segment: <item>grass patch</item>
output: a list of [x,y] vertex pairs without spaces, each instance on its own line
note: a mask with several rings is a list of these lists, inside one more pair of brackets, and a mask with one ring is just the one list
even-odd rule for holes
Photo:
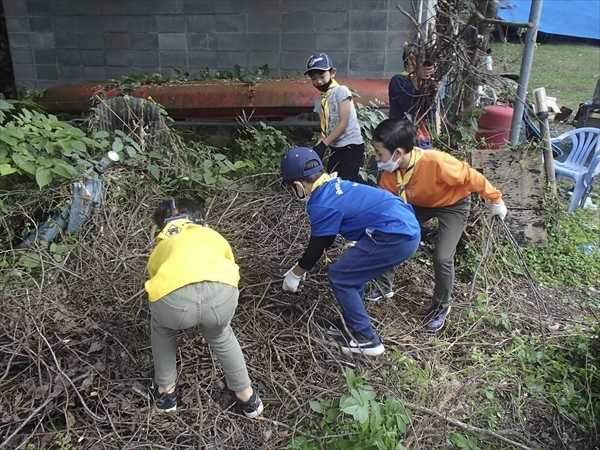
[[537,280],[552,284],[561,284],[578,287],[589,286],[598,286],[600,278],[600,212],[596,210],[578,208],[574,213],[559,212],[557,219],[549,215],[547,220],[548,240],[548,248],[525,248],[524,252],[527,257],[527,264],[534,274]]
[[[597,80],[600,78],[600,47],[586,44],[539,44],[535,50],[528,89],[528,93],[538,87],[545,87],[548,96],[556,97],[558,105],[567,107],[577,111],[578,105],[592,99]],[[520,44],[502,43],[492,44],[495,71],[499,73],[519,73],[524,46]]]

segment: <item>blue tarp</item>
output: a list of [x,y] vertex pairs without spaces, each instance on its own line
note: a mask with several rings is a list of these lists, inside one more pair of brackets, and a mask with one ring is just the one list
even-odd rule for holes
[[[600,0],[544,0],[542,10],[539,27],[539,31],[552,34],[596,39],[600,39]],[[504,0],[499,3],[498,17],[506,21],[527,23],[529,18],[532,0]]]

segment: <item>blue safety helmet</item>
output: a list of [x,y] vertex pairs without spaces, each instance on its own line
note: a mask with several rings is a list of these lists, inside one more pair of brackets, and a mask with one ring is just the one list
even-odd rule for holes
[[[284,182],[299,180],[316,173],[324,170],[320,157],[318,155],[313,149],[305,147],[295,147],[286,153],[283,157],[281,163],[281,173]],[[307,162],[312,161],[313,160],[318,160],[318,165],[309,169],[304,168]]]
[[309,71],[314,70],[326,71],[335,68],[332,60],[327,54],[323,53],[316,53],[310,57],[307,62],[306,66],[306,70],[304,75],[307,75]]

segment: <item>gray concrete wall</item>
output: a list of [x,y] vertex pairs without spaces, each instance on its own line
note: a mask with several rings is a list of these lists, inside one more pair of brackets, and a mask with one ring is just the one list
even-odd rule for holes
[[267,64],[273,76],[294,76],[302,73],[308,56],[317,51],[327,52],[332,58],[341,77],[359,78],[364,77],[389,78],[402,69],[402,45],[413,36],[414,30],[408,19],[395,7],[398,3],[411,12],[417,0],[188,0],[3,0],[3,4],[16,83],[33,90],[39,90],[61,84],[107,81],[136,73],[170,75],[173,67],[189,74],[208,67],[211,71],[232,69],[236,63],[245,68]]

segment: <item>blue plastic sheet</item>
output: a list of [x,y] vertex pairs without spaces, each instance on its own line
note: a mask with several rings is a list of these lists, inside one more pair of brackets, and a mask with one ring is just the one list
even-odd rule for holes
[[[542,10],[539,27],[539,31],[552,34],[585,38],[600,39],[600,0],[544,0]],[[498,17],[505,21],[528,23],[532,0],[504,0],[499,3]]]

